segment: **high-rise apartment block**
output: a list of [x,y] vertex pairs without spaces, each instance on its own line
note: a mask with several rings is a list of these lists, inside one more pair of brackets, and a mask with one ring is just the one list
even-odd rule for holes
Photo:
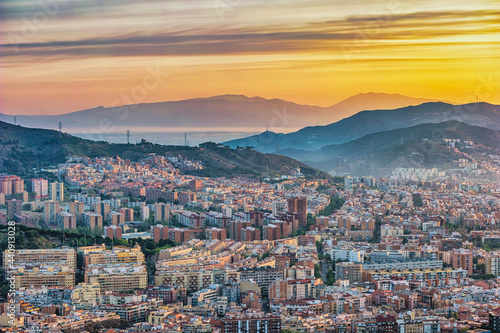
[[154,205],[154,221],[157,222],[168,221],[170,218],[170,205],[168,204],[160,203]]
[[57,222],[56,217],[57,219],[57,214],[61,211],[60,207],[59,202],[53,201],[48,201],[44,202],[44,212],[45,222],[48,224],[56,224]]
[[112,211],[108,213],[107,216],[106,220],[108,224],[113,225],[119,225],[125,222],[125,215],[122,213]]
[[103,228],[103,216],[97,213],[91,212],[84,212],[82,215],[82,221],[84,226],[89,228],[90,226],[91,230],[95,230],[96,228],[101,229]]
[[282,200],[272,201],[272,214],[275,215],[283,214],[287,212],[287,201]]
[[351,176],[348,175],[344,177],[344,185],[345,191],[349,192],[353,192],[353,188],[354,180]]
[[76,229],[77,225],[77,223],[76,216],[70,213],[66,212],[63,211],[56,214],[56,223],[58,228],[61,229]]
[[104,229],[104,236],[105,238],[108,237],[113,240],[116,239],[122,239],[122,228],[119,226],[113,225],[111,226],[105,226]]
[[300,198],[297,197],[293,198],[289,198],[288,201],[288,212],[298,214],[299,225],[302,226],[306,226],[307,224],[307,199],[305,198]]
[[469,276],[473,274],[473,254],[471,250],[467,249],[459,248],[461,249],[453,249],[452,252],[452,264],[453,268],[461,268],[467,271]]
[[28,183],[28,191],[33,192],[35,193],[35,197],[38,198],[47,198],[49,194],[48,187],[48,180],[40,178],[36,179],[31,179]]
[[14,218],[15,215],[19,215],[22,214],[22,206],[23,202],[20,200],[13,199],[11,200],[7,200],[6,204],[7,206],[7,217],[12,218]]
[[50,183],[50,200],[55,201],[64,201],[64,184],[61,182],[52,182],[54,183]]
[[169,239],[169,228],[166,226],[159,224],[158,225],[152,226],[151,229],[151,237],[155,242],[159,242],[161,240],[165,240]]
[[211,241],[212,240],[223,240],[227,239],[227,233],[226,229],[218,228],[214,228],[216,227],[212,228],[206,229],[205,234],[206,232],[206,239]]
[[201,191],[203,188],[203,184],[201,180],[194,179],[189,182],[189,187],[191,191],[196,192]]
[[15,194],[16,193],[22,193],[24,190],[24,182],[21,178],[17,176],[7,175],[0,175],[0,193],[7,195]]
[[351,283],[358,283],[362,282],[362,273],[363,271],[362,264],[352,263],[337,263],[335,269],[335,278],[338,280],[347,280]]

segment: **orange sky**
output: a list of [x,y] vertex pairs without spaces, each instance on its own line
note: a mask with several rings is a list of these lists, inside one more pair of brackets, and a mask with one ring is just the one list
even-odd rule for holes
[[[37,0],[4,0],[0,6],[2,38],[0,49],[0,112],[8,114],[59,114],[104,105],[123,104],[123,95],[133,95],[132,103],[165,101],[232,93],[290,100],[298,103],[328,106],[357,93],[370,91],[446,100],[459,103],[472,101],[477,98],[500,105],[499,21],[500,13],[496,0],[464,1],[460,0],[406,1],[378,0],[277,0],[273,1],[251,0],[123,0],[119,1],[103,0],[46,0],[44,9]],[[162,73],[154,82],[146,78],[153,69]]]

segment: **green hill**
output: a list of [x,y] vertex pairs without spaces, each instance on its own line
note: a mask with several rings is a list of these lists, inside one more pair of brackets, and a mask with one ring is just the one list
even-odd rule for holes
[[284,134],[267,132],[245,138],[233,140],[226,142],[230,147],[243,146],[251,146],[262,152],[273,152],[278,144],[284,152],[289,148],[308,151],[314,151],[331,144],[340,144],[361,138],[366,135],[414,126],[421,124],[438,123],[449,121],[459,121],[470,125],[483,127],[495,130],[500,130],[500,117],[499,106],[486,103],[476,103],[460,105],[455,105],[439,102],[432,102],[414,106],[410,106],[392,110],[377,110],[363,111],[334,123],[324,126],[314,126],[306,127],[296,132]]
[[267,170],[270,176],[286,173],[292,169],[300,167],[304,175],[309,178],[322,178],[329,177],[327,174],[288,157],[271,154],[263,154],[251,149],[232,149],[212,143],[200,145],[202,147],[166,146],[144,142],[139,144],[111,144],[106,142],[86,140],[52,130],[25,128],[0,121],[0,172],[11,173],[23,176],[28,176],[32,174],[32,169],[54,167],[61,163],[65,162],[67,157],[72,155],[87,156],[92,158],[102,156],[119,156],[125,159],[136,160],[150,153],[155,153],[160,155],[171,154],[181,155],[192,160],[201,160],[205,168],[201,170],[190,171],[189,173],[201,176],[214,177],[233,177],[237,176],[256,177],[264,177]]
[[319,150],[300,156],[299,159],[323,170],[331,171],[336,169],[354,174],[370,174],[384,176],[397,167],[428,168],[435,167],[445,169],[453,167],[453,161],[462,157],[445,146],[443,139],[454,139],[469,140],[475,143],[474,149],[464,149],[460,150],[480,160],[487,156],[500,154],[500,131],[470,125],[456,121],[447,121],[436,124],[423,124],[411,127],[371,134],[344,144],[326,146]]

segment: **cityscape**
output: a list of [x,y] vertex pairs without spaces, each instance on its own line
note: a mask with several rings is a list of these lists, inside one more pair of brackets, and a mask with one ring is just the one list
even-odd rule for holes
[[1,57],[0,78],[0,332],[29,333],[500,333],[500,121],[499,2],[490,0],[407,0],[403,1],[367,0],[335,1],[317,0],[142,0],[3,0],[0,6]]

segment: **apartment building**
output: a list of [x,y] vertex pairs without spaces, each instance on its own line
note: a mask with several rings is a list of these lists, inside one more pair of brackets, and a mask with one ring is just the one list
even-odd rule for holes
[[336,280],[348,280],[350,284],[354,283],[358,283],[362,282],[363,265],[355,263],[337,263],[335,267],[335,276]]
[[469,276],[473,274],[473,254],[471,250],[467,249],[459,248],[461,249],[453,249],[452,252],[452,264],[453,268],[461,268],[467,271]]
[[278,280],[273,282],[269,287],[269,298],[272,299],[280,298],[283,299],[295,299],[295,300],[307,298],[315,298],[315,289],[316,279],[301,279],[299,280]]
[[84,282],[90,284],[94,284],[96,283],[100,285],[101,292],[106,291],[126,291],[146,288],[148,283],[148,278],[146,269],[144,265],[126,264],[127,265],[104,266],[90,266],[85,269]]
[[124,265],[133,264],[140,265],[144,264],[145,260],[145,255],[141,252],[141,248],[139,245],[135,245],[135,246],[131,248],[125,247],[114,247],[113,249],[109,250],[102,246],[97,248],[93,250],[82,252],[80,249],[84,250],[88,247],[78,248],[79,252],[83,254],[83,263],[84,267],[94,266],[98,265],[102,266],[111,265]]
[[50,196],[50,200],[53,201],[64,201],[64,183],[60,182],[54,182],[50,184],[49,188]]
[[55,224],[57,223],[56,219],[58,214],[61,210],[59,202],[55,201],[46,201],[44,204],[44,214],[45,222],[48,224]]
[[200,215],[193,212],[187,211],[179,211],[177,217],[178,215],[178,222],[184,226],[186,227],[193,228],[202,228],[204,225],[204,217]]
[[223,240],[227,239],[227,233],[226,229],[218,228],[210,228],[205,230],[206,238],[208,240]]
[[48,180],[40,178],[38,179],[32,179],[28,181],[28,191],[33,192],[35,193],[35,197],[38,198],[47,198],[49,193],[48,192]]
[[116,239],[122,239],[122,228],[119,226],[111,225],[113,226],[105,226],[104,229],[104,237],[107,237],[113,240]]
[[58,228],[61,229],[76,229],[77,225],[77,220],[76,216],[70,213],[66,212],[63,211],[56,214],[56,223]]
[[75,270],[68,266],[31,265],[25,265],[21,266],[17,266],[10,270],[10,271],[14,278],[15,289],[23,288],[42,287],[42,286],[51,287],[73,287],[75,284]]
[[301,198],[297,197],[293,197],[295,198],[290,198],[287,200],[288,212],[290,213],[294,213],[298,214],[299,226],[303,226],[307,225],[307,199],[302,197]]
[[7,211],[7,217],[12,218],[14,218],[15,215],[19,215],[22,214],[22,206],[23,202],[21,200],[11,199],[13,200],[8,200],[6,201]]
[[159,222],[168,221],[170,218],[170,205],[168,204],[160,203],[154,205],[154,220],[155,222]]
[[62,248],[48,249],[29,249],[7,250],[3,254],[3,261],[5,269],[7,269],[6,263],[12,262],[13,261],[15,265],[35,265],[40,264],[56,266],[67,266],[74,270],[76,269],[76,253],[75,249],[67,247],[60,247]]
[[263,297],[268,295],[269,286],[275,281],[284,279],[284,269],[265,267],[245,267],[238,270],[240,277],[241,281],[253,281],[258,284],[261,289]]
[[96,228],[101,229],[103,229],[103,216],[97,213],[93,212],[84,212],[82,215],[82,221],[84,226],[89,227],[92,229],[90,230],[95,230]]
[[242,332],[249,333],[281,333],[281,317],[269,315],[270,316],[246,316],[242,315],[240,316],[225,318],[221,319],[221,333],[238,333]]

